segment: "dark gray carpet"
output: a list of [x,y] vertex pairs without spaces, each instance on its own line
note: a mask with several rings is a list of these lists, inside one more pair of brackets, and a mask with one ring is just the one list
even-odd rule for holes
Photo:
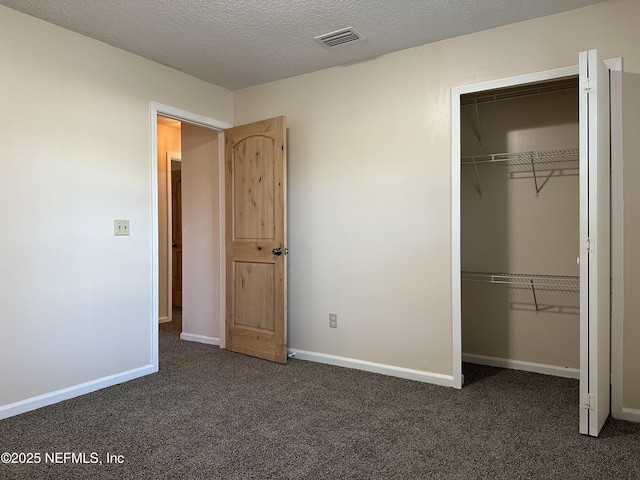
[[[40,465],[0,465],[1,479],[104,479],[109,478],[138,479],[442,479],[640,479],[640,425],[609,419],[599,439],[578,435],[578,381],[465,364],[466,385],[461,391],[353,370],[294,360],[283,366],[224,351],[216,347],[179,340],[173,325],[164,325],[160,335],[160,373],[1,421],[0,426],[0,452],[40,452],[43,457]],[[90,462],[95,451],[103,464],[44,463],[44,452],[84,452]],[[106,453],[123,455],[124,464],[106,464]]]

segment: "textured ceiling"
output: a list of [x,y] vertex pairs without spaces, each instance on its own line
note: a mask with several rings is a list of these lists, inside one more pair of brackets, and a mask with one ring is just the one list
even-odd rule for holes
[[[174,68],[231,90],[247,87],[339,65],[363,61],[383,54],[516,22],[552,14],[600,2],[600,0],[47,0],[0,0],[1,4]],[[314,41],[315,36],[352,26],[365,36],[365,40],[328,49]]]

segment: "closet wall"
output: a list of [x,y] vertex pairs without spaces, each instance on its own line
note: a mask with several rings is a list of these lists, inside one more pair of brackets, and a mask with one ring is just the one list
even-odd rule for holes
[[[461,263],[463,272],[462,302],[463,355],[480,363],[490,357],[574,369],[579,369],[579,293],[577,281],[579,270],[577,260],[579,249],[578,102],[577,88],[565,86],[562,91],[495,101],[485,101],[468,97],[462,99],[461,116],[462,159],[461,190]],[[562,151],[576,149],[569,157],[554,158],[550,164],[539,158],[534,159],[535,175],[528,154],[515,161],[491,161],[482,155],[505,153]],[[533,289],[530,283],[534,275],[573,276],[569,279],[535,278]],[[475,276],[477,272],[525,275],[513,277]]]

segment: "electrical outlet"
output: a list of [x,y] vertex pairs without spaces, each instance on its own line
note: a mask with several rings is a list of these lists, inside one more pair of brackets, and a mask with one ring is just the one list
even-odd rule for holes
[[332,328],[337,328],[337,314],[335,313],[329,313],[329,327]]
[[129,220],[114,220],[114,235],[119,236],[128,236],[129,234]]

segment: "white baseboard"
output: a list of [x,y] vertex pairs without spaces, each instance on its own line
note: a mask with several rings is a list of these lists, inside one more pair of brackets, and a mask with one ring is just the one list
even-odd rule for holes
[[167,316],[162,316],[164,317],[159,317],[159,321],[158,322],[159,324],[164,323],[166,323],[172,320]]
[[0,419],[7,418],[73,398],[111,386],[129,381],[158,371],[157,366],[152,365],[148,365],[143,367],[118,374],[112,375],[84,383],[9,404],[0,407]]
[[200,335],[185,333],[184,332],[180,334],[180,340],[190,341],[207,344],[215,345],[220,346],[220,339],[215,337],[211,337]]
[[633,422],[640,423],[640,410],[636,409],[627,408],[623,407],[621,415],[614,417],[619,419]]
[[502,358],[471,354],[464,354],[463,352],[462,357],[463,362],[511,369],[569,378],[579,379],[580,375],[580,370],[575,368],[562,367],[558,366],[528,362]]
[[294,349],[289,349],[288,353],[296,359],[316,362],[366,371],[391,376],[449,387],[453,386],[453,376],[427,372],[389,365],[370,362],[356,359]]

